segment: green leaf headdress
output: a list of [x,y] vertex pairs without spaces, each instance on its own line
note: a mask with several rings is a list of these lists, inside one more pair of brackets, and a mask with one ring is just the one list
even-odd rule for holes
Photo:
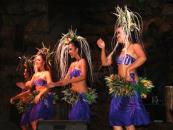
[[40,48],[37,48],[38,51],[34,57],[38,55],[41,55],[45,57],[46,67],[49,67],[46,69],[50,69],[51,63],[51,57],[53,53],[53,51],[50,51],[50,48],[47,48],[44,44],[43,42],[42,45],[44,47]]
[[132,31],[134,34],[134,38],[135,36],[136,41],[140,43],[141,41],[142,25],[143,27],[142,19],[140,15],[138,13],[134,12],[133,12],[126,7],[128,6],[125,6],[124,9],[123,9],[119,7],[117,7],[115,8],[116,12],[114,13],[113,14],[117,16],[117,20],[115,24],[115,29],[119,27],[122,27],[126,34],[128,39],[132,40]]
[[82,58],[82,54],[84,54],[86,57],[86,59],[89,65],[89,69],[91,77],[92,80],[92,66],[90,50],[89,45],[85,38],[76,34],[76,31],[74,31],[70,29],[68,33],[67,34],[63,34],[62,38],[60,40],[58,44],[57,42],[57,45],[55,55],[55,62],[57,65],[57,69],[60,75],[60,78],[64,78],[68,70],[68,64],[69,66],[68,59],[69,58],[68,51],[68,45],[69,45],[71,41],[75,40],[79,42],[81,49],[81,54],[79,54]]
[[32,61],[33,57],[31,57],[23,55],[24,56],[20,56],[18,57],[19,59],[20,60],[18,65],[16,69],[17,72],[21,72],[21,70],[23,74],[24,69],[27,69],[29,76],[29,78],[31,78],[34,72],[33,65],[33,59]]
[[[135,41],[135,42],[139,43],[143,46],[141,38],[141,36],[143,24],[141,16],[138,13],[134,12],[133,12],[127,8],[127,6],[123,7],[125,8],[123,9],[118,6],[118,7],[115,8],[116,13],[112,13],[117,16],[117,20],[115,24],[115,29],[119,28],[117,27],[122,27],[126,34],[125,45],[126,52],[129,45],[129,39],[132,43],[134,39]],[[116,36],[116,32],[115,32],[112,40],[112,44],[111,44],[113,48],[113,49],[109,56],[112,56],[115,52],[117,48],[119,43],[117,42],[115,42]],[[113,45],[114,43],[115,45],[115,46]]]

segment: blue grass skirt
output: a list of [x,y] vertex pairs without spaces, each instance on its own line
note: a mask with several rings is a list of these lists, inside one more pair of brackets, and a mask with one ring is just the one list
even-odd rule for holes
[[40,119],[44,119],[45,120],[50,119],[53,115],[53,96],[51,92],[50,91],[47,95],[36,104],[35,103],[32,107],[32,110],[30,112],[30,122]]
[[117,97],[113,96],[111,101],[109,115],[109,120],[110,126],[120,126],[137,125],[148,125],[150,122],[149,116],[145,109],[140,96],[136,91],[134,94],[134,95],[127,97],[129,96],[123,96]]
[[26,125],[30,123],[30,113],[32,109],[32,104],[30,104],[26,111],[27,112],[24,112],[21,116],[20,124],[21,126]]
[[89,105],[85,100],[85,96],[84,94],[80,94],[78,100],[77,99],[76,103],[73,104],[68,116],[69,116],[69,120],[80,120],[84,121],[89,122],[90,118],[90,109]]

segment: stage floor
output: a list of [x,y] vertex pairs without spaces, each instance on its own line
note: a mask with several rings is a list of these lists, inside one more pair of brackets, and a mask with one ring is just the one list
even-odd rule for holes
[[[149,126],[141,127],[143,126],[139,127],[136,127],[136,130],[173,130],[173,122],[169,123],[163,122],[155,122],[151,123]],[[46,130],[74,130],[74,129],[69,127],[68,125],[73,123],[69,122],[71,121],[64,121],[67,123],[63,123],[64,125],[64,127],[62,127],[62,121],[54,120],[51,121],[53,122],[55,123],[52,123],[48,121],[49,122],[45,124],[48,124],[48,128],[47,126]],[[4,121],[0,121],[0,128],[3,130],[21,130],[17,125],[10,122]],[[112,130],[112,128],[110,127],[102,127],[101,123],[99,126],[93,125],[96,123],[93,123],[89,126],[85,127],[81,127],[81,129],[80,128],[80,124],[79,126],[76,126],[80,129],[76,129],[79,130]],[[60,129],[58,129],[58,125],[60,125],[61,126]],[[52,127],[52,125],[56,125],[56,127]],[[76,123],[75,123],[76,125],[78,124]],[[50,129],[49,128],[50,125]]]

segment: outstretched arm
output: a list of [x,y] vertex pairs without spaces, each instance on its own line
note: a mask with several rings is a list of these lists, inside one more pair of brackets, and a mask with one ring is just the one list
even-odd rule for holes
[[22,89],[26,89],[31,88],[33,83],[34,75],[33,75],[31,80],[30,80],[26,82],[17,82],[16,85],[17,86]]
[[48,88],[53,88],[57,86],[62,86],[62,83],[60,82],[63,82],[67,84],[68,84],[68,82],[70,78],[70,70],[71,66],[70,66],[68,71],[64,79],[60,80],[61,81],[49,82],[48,84]]
[[20,93],[10,99],[10,103],[13,104],[15,100],[19,99],[24,96],[29,94],[30,92],[30,90],[26,90],[28,91],[22,92]]

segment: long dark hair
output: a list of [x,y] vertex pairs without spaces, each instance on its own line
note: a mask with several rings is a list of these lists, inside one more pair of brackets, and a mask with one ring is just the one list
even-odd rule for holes
[[19,57],[20,60],[18,65],[16,69],[17,72],[23,75],[25,74],[23,73],[27,73],[28,76],[27,79],[24,80],[30,80],[32,77],[34,73],[33,62],[32,61],[32,57],[24,56],[21,57]]
[[79,42],[80,41],[74,40],[73,40],[69,43],[71,44],[76,48],[78,49],[78,54],[81,56],[79,57],[85,58],[84,54],[82,52],[81,46]]
[[[76,48],[78,49],[78,53],[81,58],[84,58],[87,64],[87,69],[86,67],[87,71],[86,70],[87,73],[87,77],[86,81],[88,86],[92,86],[91,77],[90,71],[88,71],[89,67],[89,64],[86,57],[85,53],[83,53],[81,45],[78,40],[74,40],[76,39],[73,40],[69,43],[71,44]],[[73,60],[74,60],[74,59],[73,58]]]

